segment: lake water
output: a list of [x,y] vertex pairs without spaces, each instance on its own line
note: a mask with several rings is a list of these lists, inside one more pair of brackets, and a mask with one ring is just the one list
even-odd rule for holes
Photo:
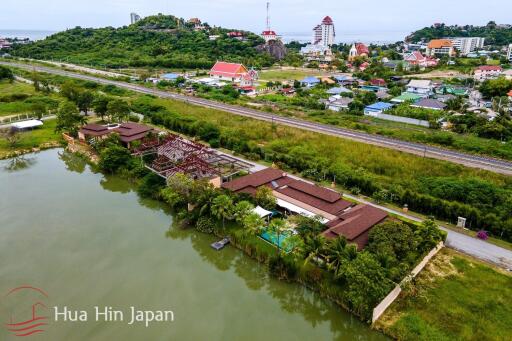
[[[57,148],[16,159],[0,161],[0,298],[0,340],[16,339],[4,327],[5,323],[24,321],[30,303],[36,299],[31,294],[42,300],[50,310],[38,307],[53,318],[53,307],[87,311],[89,322],[52,322],[30,338],[36,340],[276,340],[386,340],[384,336],[372,330],[345,311],[296,284],[289,284],[269,278],[265,268],[232,247],[216,252],[208,246],[215,238],[190,230],[186,231],[173,227],[171,214],[158,203],[139,199],[129,183],[121,179],[95,174],[79,159]],[[173,310],[175,321],[154,323],[146,327],[142,324],[128,325],[131,305],[141,310]],[[94,321],[94,306],[109,306],[126,313],[125,320],[114,322]],[[36,287],[47,292],[47,298],[31,291],[25,294],[4,296],[12,289],[23,285]]]

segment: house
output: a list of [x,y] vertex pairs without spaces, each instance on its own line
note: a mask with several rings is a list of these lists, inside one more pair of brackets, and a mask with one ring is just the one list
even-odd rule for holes
[[362,250],[368,243],[369,233],[373,227],[385,221],[388,216],[387,212],[373,206],[361,204],[346,210],[335,219],[330,221],[325,225],[329,228],[321,234],[328,239],[334,239],[342,236],[346,238],[349,243],[356,243],[358,250]]
[[241,41],[245,41],[246,39],[245,34],[243,32],[237,31],[231,31],[233,32],[228,32],[227,35],[229,38],[233,38]]
[[313,87],[319,84],[320,82],[320,80],[319,79],[315,77],[310,76],[305,78],[300,82],[302,86],[305,86],[309,88]]
[[168,73],[161,75],[161,79],[168,81],[176,81],[180,76],[180,75],[173,73]]
[[448,106],[444,103],[435,99],[431,99],[425,98],[424,99],[420,99],[420,100],[411,105],[411,107],[427,109],[436,110],[443,110]]
[[105,126],[97,124],[86,124],[79,130],[78,135],[80,141],[103,139],[113,133],[117,133],[121,142],[128,147],[135,141],[139,141],[143,139],[148,135],[156,131],[151,127],[131,122],[125,122],[127,123],[122,123],[113,127]]
[[449,94],[439,94],[435,96],[435,100],[436,99],[441,102],[444,103],[448,102],[450,100],[457,98],[457,96],[447,93]]
[[412,93],[405,92],[401,95],[392,99],[391,102],[396,103],[411,102],[415,102],[423,98],[421,95],[416,94]]
[[333,61],[333,54],[331,49],[329,46],[309,44],[301,48],[300,53],[308,62],[313,61],[317,61],[323,63],[329,63]]
[[334,220],[345,210],[353,205],[351,202],[343,200],[340,194],[332,190],[312,184],[306,182],[289,176],[281,170],[270,168],[269,168],[244,176],[223,184],[222,187],[236,193],[245,193],[250,195],[254,195],[259,187],[266,186],[272,189],[273,194],[277,200],[277,205],[291,212],[300,214],[311,217],[320,216],[324,218],[324,221]]
[[283,88],[279,90],[279,92],[286,96],[293,96],[295,94],[296,90],[294,88],[290,87],[291,88]]
[[512,63],[512,44],[509,44],[507,51],[507,59],[510,60],[508,61]]
[[334,96],[330,99],[334,99],[326,104],[326,108],[329,110],[339,112],[343,110],[345,110],[349,108],[349,104],[353,102],[353,99],[348,97]]
[[379,102],[369,105],[364,108],[364,115],[380,114],[387,110],[388,110],[393,107],[393,104],[388,103],[384,102]]
[[382,87],[386,87],[386,85],[387,85],[385,80],[380,78],[376,78],[378,79],[371,79],[370,81],[370,85],[375,86]]
[[219,80],[224,80],[234,82],[241,82],[244,76],[247,75],[248,71],[244,65],[236,63],[232,63],[217,61],[215,65],[212,68],[209,73],[210,77]]
[[339,95],[343,93],[352,93],[352,91],[344,87],[335,87],[326,91],[327,94],[332,95]]
[[261,35],[263,39],[264,39],[266,43],[269,43],[270,41],[274,41],[278,40],[278,37],[275,31],[271,30],[264,30]]
[[502,74],[503,70],[501,67],[502,66],[485,65],[484,66],[480,66],[475,70],[474,75],[474,79],[478,81],[483,81],[485,80],[497,78]]
[[407,88],[406,92],[415,94],[420,95],[420,96],[425,98],[430,97],[433,93],[433,84],[431,80],[411,80],[407,86]]
[[431,57],[423,56],[423,54],[419,51],[414,51],[412,52],[404,55],[404,61],[411,65],[417,65],[424,68],[429,67],[434,67],[438,65],[438,59],[433,58]]
[[451,57],[455,56],[455,49],[451,40],[449,39],[435,39],[430,41],[427,47],[426,54],[431,57],[442,56],[446,56]]
[[506,79],[511,80],[512,80],[512,69],[507,69],[509,70],[504,70],[502,73],[502,77],[503,75]]
[[349,52],[349,55],[348,60],[351,61],[355,60],[358,57],[367,58],[369,55],[369,49],[365,44],[361,43],[356,43],[354,44],[353,44]]
[[357,82],[357,80],[351,76],[345,75],[337,75],[333,77],[338,84],[347,85],[351,85]]

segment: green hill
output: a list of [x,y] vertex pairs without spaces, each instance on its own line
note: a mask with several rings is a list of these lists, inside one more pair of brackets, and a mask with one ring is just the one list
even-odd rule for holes
[[426,27],[415,32],[406,38],[406,41],[415,42],[423,40],[428,41],[432,39],[436,39],[450,37],[486,37],[486,45],[500,45],[498,46],[512,44],[512,26],[508,25],[498,25],[494,22],[490,21],[486,26],[471,26],[473,25],[460,26],[456,25],[452,26],[447,26],[444,24],[437,24],[430,27]]
[[[256,47],[264,43],[263,39],[253,33],[235,30],[244,34],[244,41],[229,37],[228,32],[235,31],[217,27],[213,28],[207,26],[207,30],[195,31],[192,25],[179,18],[172,16],[159,15],[145,18],[135,24],[118,28],[109,27],[96,29],[76,27],[53,35],[43,40],[26,45],[15,45],[11,53],[16,56],[48,60],[52,59],[65,61],[73,63],[115,68],[148,66],[176,68],[209,68],[218,60],[223,60],[243,63],[250,66],[270,66],[274,61],[270,55],[256,51]],[[219,35],[218,40],[210,40],[209,35]]]

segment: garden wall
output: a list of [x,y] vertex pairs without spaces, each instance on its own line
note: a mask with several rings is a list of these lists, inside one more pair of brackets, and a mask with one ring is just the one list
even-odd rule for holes
[[392,304],[402,291],[401,284],[409,278],[413,278],[417,276],[434,256],[444,247],[444,243],[440,242],[437,247],[430,251],[416,267],[412,270],[410,275],[399,284],[374,308],[373,313],[372,320],[372,324],[376,322],[389,306]]
[[416,119],[405,117],[398,116],[381,113],[370,113],[372,114],[365,113],[365,115],[377,118],[379,119],[392,121],[409,124],[422,126],[426,127],[430,127],[430,123],[428,121],[424,120]]

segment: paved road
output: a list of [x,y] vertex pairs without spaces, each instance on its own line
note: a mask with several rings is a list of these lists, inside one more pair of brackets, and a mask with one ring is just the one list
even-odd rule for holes
[[[492,263],[496,265],[509,270],[512,271],[512,251],[503,248],[479,239],[454,231],[442,226],[439,227],[448,233],[446,242],[446,246],[475,257]],[[381,209],[414,221],[421,222],[424,220],[423,219],[381,206],[348,194],[343,194],[343,196]]]
[[0,61],[0,64],[14,67],[59,75],[77,79],[93,81],[104,84],[110,84],[137,92],[181,101],[205,107],[217,109],[239,115],[283,125],[354,140],[427,157],[445,160],[476,168],[484,169],[503,174],[512,175],[512,162],[481,156],[472,155],[441,148],[384,137],[318,123],[311,122],[293,118],[283,117],[256,110],[184,95],[151,89],[141,86],[123,82],[104,79],[92,76],[47,67]]

